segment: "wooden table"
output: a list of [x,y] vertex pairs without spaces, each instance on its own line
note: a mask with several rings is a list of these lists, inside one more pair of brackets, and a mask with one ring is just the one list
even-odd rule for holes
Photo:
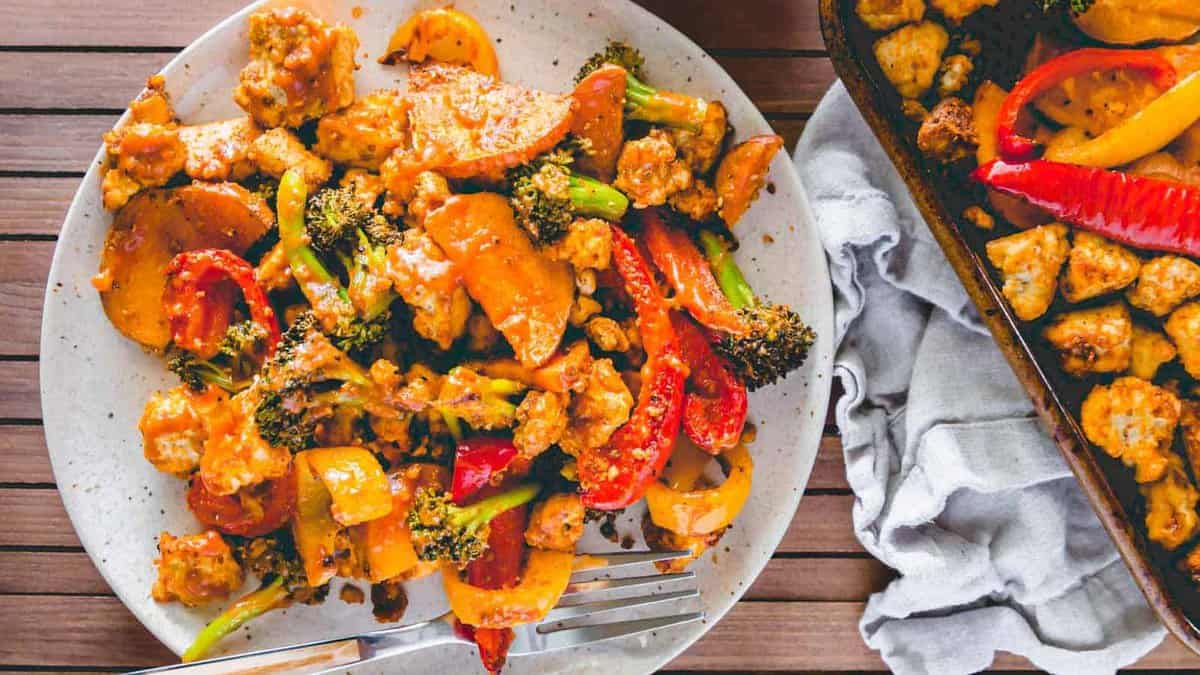
[[[166,1],[6,0],[0,7],[0,174],[0,382],[0,560],[0,672],[111,672],[166,663],[174,660],[112,594],[83,551],[60,502],[45,450],[37,380],[40,315],[46,274],[64,212],[101,138],[145,79],[201,33],[243,4],[244,0]],[[706,636],[669,667],[678,671],[761,670],[882,671],[882,661],[861,640],[856,626],[867,596],[887,583],[891,571],[866,553],[852,534],[850,512],[853,499],[845,481],[840,446],[830,421],[808,491],[777,554],[740,604]],[[820,36],[815,0],[760,0],[728,3],[647,0],[642,3],[689,35],[727,69],[793,147],[817,101],[835,78]],[[1169,639],[1137,667],[1172,670],[1200,666],[1200,660]],[[1019,670],[1032,668],[1024,659],[1001,655],[996,668]]]

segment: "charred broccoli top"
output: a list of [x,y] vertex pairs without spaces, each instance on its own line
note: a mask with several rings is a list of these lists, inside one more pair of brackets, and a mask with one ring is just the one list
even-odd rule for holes
[[708,103],[702,99],[677,92],[659,90],[643,82],[642,68],[644,59],[638,50],[623,42],[611,41],[603,51],[592,56],[583,66],[577,76],[576,81],[580,81],[605,64],[621,66],[626,72],[625,112],[629,118],[699,132],[708,114]]
[[612,64],[620,66],[637,79],[644,79],[643,67],[644,59],[639,50],[624,42],[614,40],[609,42],[605,49],[589,58],[584,64],[575,77],[575,82],[578,83],[605,64]]
[[602,182],[573,173],[569,167],[575,157],[569,147],[560,147],[510,171],[507,176],[510,187],[510,202],[518,220],[540,244],[552,243],[562,237],[575,216],[595,217],[614,222],[621,220],[628,207],[628,200],[621,192]]
[[202,391],[209,385],[216,386],[232,394],[245,389],[251,384],[253,374],[263,357],[267,335],[265,330],[254,321],[246,321],[229,326],[216,355],[210,359],[204,360],[185,350],[172,349],[168,361],[168,368],[179,376],[184,383],[194,390]]
[[408,516],[408,523],[419,557],[424,560],[439,560],[464,565],[486,553],[490,521],[503,512],[531,501],[540,493],[540,486],[532,482],[466,506],[455,505],[449,494],[439,490],[424,488],[416,493],[413,506]]
[[718,351],[728,358],[750,390],[773,383],[804,363],[816,334],[789,306],[772,304],[756,297],[720,237],[709,231],[700,233],[700,240],[720,287],[741,316],[746,329],[742,334],[724,333],[720,335],[716,344]]

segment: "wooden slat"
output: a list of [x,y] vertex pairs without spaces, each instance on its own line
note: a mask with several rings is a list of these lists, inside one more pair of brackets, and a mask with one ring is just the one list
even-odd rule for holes
[[54,481],[46,448],[43,427],[28,425],[0,426],[0,483],[47,483]]
[[[244,5],[244,0],[213,0],[201,3],[189,3],[179,0],[169,2],[141,3],[134,0],[116,0],[100,4],[82,0],[57,0],[49,4],[32,0],[8,0],[0,6],[0,24],[6,27],[0,34],[0,45],[45,46],[79,45],[98,46],[183,46]],[[699,3],[674,0],[642,0],[642,4],[706,48],[731,48],[819,50],[823,48],[816,9],[816,0],[775,0],[752,3]]]
[[41,415],[37,364],[29,362],[0,361],[0,419],[38,419]]
[[36,354],[38,350],[42,305],[47,277],[54,247],[52,242],[11,242],[0,242],[0,316],[4,316],[5,322],[3,336],[0,340],[0,354]]
[[840,438],[836,436],[829,435],[822,437],[818,454],[807,488],[828,490],[835,489],[848,489],[848,485],[845,475],[845,467]]
[[[79,542],[70,523],[57,491],[53,489],[0,488],[0,513],[5,514],[5,526],[0,529],[0,546],[80,546]],[[805,497],[778,551],[784,553],[862,553],[863,549],[853,534],[849,510],[853,497],[838,495],[811,495]]]
[[[741,670],[752,664],[756,670],[797,671],[818,665],[823,669],[841,671],[884,670],[880,657],[863,643],[856,627],[864,605],[858,603],[802,602],[742,602],[693,647],[669,665],[669,669],[702,671]],[[147,667],[171,662],[174,657],[145,630],[114,597],[9,595],[0,597],[0,632],[6,639],[0,642],[0,662],[17,666],[43,665],[47,667],[82,668]],[[1169,669],[1196,668],[1200,663],[1196,656],[1169,638],[1138,664],[1138,669]],[[1031,670],[1028,660],[1001,653],[993,667],[998,670]],[[52,650],[45,643],[47,633],[70,637],[54,641]]]
[[117,118],[117,114],[89,115],[35,115],[0,115],[0,136],[4,141],[0,146],[0,169],[7,172],[84,172],[101,144],[101,135],[110,128]]
[[[112,595],[112,592],[85,552],[56,552],[0,551],[0,594],[36,594],[43,593],[89,595]],[[35,570],[46,570],[51,572],[46,574],[30,573]]]
[[[174,54],[150,53],[0,52],[0,108],[39,108],[122,109],[141,88],[147,77],[162,67]],[[826,58],[787,58],[722,56],[716,59],[734,78],[763,112],[809,112],[835,78],[830,61]],[[57,82],[55,87],[44,86],[47,79]]]
[[0,203],[5,205],[0,211],[0,235],[52,235],[58,233],[70,202],[79,184],[78,178],[14,177],[0,178]]
[[[773,559],[746,593],[746,600],[864,602],[871,593],[881,590],[893,573],[881,563],[873,559],[800,558],[802,559]],[[111,595],[111,590],[95,568],[88,556],[82,552],[0,551],[0,594],[36,594]],[[53,570],[53,574],[29,574],[34,569]]]

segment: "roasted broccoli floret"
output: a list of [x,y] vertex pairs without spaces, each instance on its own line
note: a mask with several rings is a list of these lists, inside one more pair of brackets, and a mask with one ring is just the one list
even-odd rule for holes
[[560,239],[576,216],[600,218],[612,222],[620,221],[628,207],[628,199],[619,191],[604,183],[572,172],[569,167],[574,157],[568,148],[558,148],[510,171],[507,176],[510,187],[510,201],[517,219],[540,244],[548,244]]
[[614,64],[626,70],[626,90],[625,111],[628,118],[699,132],[707,116],[708,104],[705,100],[680,93],[656,89],[642,82],[642,67],[644,60],[638,50],[623,42],[614,41],[609,43],[605,50],[592,56],[585,64],[576,77],[577,83],[604,64]]
[[352,413],[385,416],[400,416],[411,412],[403,398],[391,395],[371,379],[368,373],[320,331],[318,322],[312,313],[304,313],[298,317],[284,334],[274,357],[265,364],[259,387],[259,400],[255,410],[255,422],[260,435],[272,445],[298,451],[314,446],[316,441],[314,436],[320,424],[331,419],[338,409],[350,409]]
[[380,214],[365,206],[348,187],[323,189],[309,198],[306,210],[305,227],[314,247],[319,251],[333,254],[339,259],[346,271],[348,281],[346,292],[361,318],[369,322],[385,313],[397,296],[386,276],[387,258],[386,247],[400,240],[401,234]]
[[445,561],[464,565],[486,553],[490,521],[503,512],[531,501],[540,493],[540,485],[529,483],[466,506],[459,506],[453,503],[450,494],[439,490],[426,488],[417,491],[408,519],[413,542],[421,559],[429,561]]
[[734,307],[738,309],[746,328],[742,334],[722,333],[716,343],[717,350],[728,358],[751,391],[772,383],[804,364],[816,334],[789,306],[776,304],[757,298],[734,261],[721,237],[709,231],[700,233],[700,241],[719,285]]
[[210,359],[204,360],[187,351],[180,349],[171,349],[168,361],[168,368],[179,376],[184,383],[194,390],[202,391],[209,385],[216,386],[230,393],[236,393],[250,386],[253,376],[263,358],[267,335],[265,330],[253,321],[246,321],[229,326],[216,355]]
[[1048,11],[1059,5],[1066,5],[1072,13],[1081,14],[1087,12],[1094,3],[1095,0],[1042,0],[1043,11]]

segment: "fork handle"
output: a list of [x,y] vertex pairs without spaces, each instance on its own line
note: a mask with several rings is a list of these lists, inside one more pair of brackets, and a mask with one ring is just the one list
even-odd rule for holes
[[454,633],[452,625],[444,616],[432,620],[411,625],[385,629],[352,637],[333,639],[239,654],[139,671],[129,675],[148,675],[154,673],[179,673],[189,675],[306,675],[362,663],[380,658],[416,651],[436,645],[463,641]]

